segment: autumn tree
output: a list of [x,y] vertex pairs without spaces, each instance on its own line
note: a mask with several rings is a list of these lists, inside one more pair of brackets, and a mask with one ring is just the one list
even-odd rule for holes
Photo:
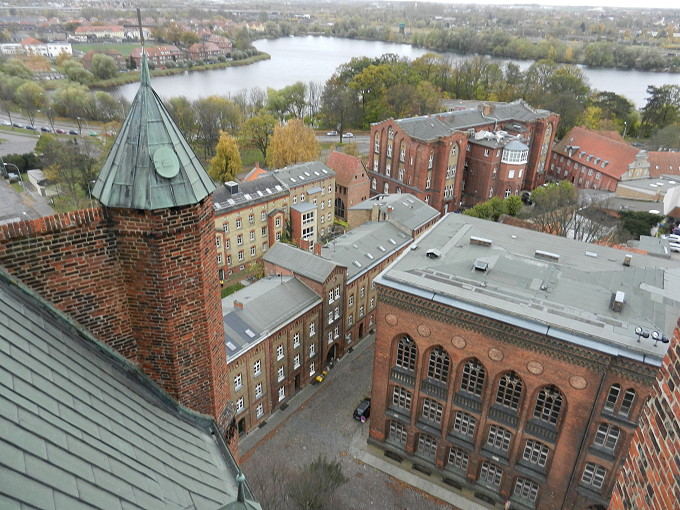
[[219,141],[215,149],[215,155],[211,160],[209,174],[214,181],[221,183],[235,180],[242,168],[242,164],[238,146],[236,139],[228,133],[224,131],[220,131]]
[[216,145],[220,137],[220,131],[227,131],[232,133],[236,133],[240,127],[241,117],[238,107],[231,101],[223,97],[213,95],[208,97],[199,99],[194,103],[199,139],[203,145],[204,151],[204,156],[207,158],[213,155],[213,149]]
[[31,125],[33,126],[36,112],[44,106],[46,95],[44,90],[37,82],[27,81],[17,88],[15,94],[15,101],[23,110],[28,118]]
[[680,85],[665,85],[658,87],[650,85],[646,88],[648,94],[647,103],[642,109],[642,120],[641,127],[643,136],[648,137],[656,130],[675,123],[680,122]]
[[170,99],[166,106],[174,121],[186,139],[192,144],[195,142],[198,134],[198,122],[196,117],[196,113],[190,100],[183,96],[178,96]]
[[276,127],[270,141],[266,162],[270,168],[281,168],[292,164],[310,161],[314,160],[318,160],[320,153],[319,143],[313,130],[305,125],[302,119],[292,119],[286,124],[281,124]]
[[270,142],[271,137],[277,122],[276,118],[270,114],[263,111],[262,111],[249,118],[245,122],[242,127],[240,135],[241,140],[246,144],[257,148],[262,154],[264,161],[267,157],[267,152]]
[[326,83],[322,93],[320,115],[325,125],[338,131],[338,136],[341,143],[341,137],[346,128],[360,122],[360,112],[358,106],[357,94],[337,75],[333,75]]
[[527,213],[528,219],[538,226],[541,231],[560,236],[566,237],[573,226],[574,217],[579,205],[579,190],[566,180],[537,188],[532,193],[533,209]]
[[95,54],[92,59],[91,67],[90,69],[95,78],[102,80],[110,79],[116,76],[117,72],[117,67],[115,61],[111,56],[103,54]]

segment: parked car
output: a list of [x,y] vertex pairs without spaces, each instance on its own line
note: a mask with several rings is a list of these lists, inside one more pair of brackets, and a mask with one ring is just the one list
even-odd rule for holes
[[680,235],[680,227],[676,227],[672,230],[672,234],[679,235]]
[[4,126],[10,126],[13,124],[7,120],[2,120],[1,122],[0,120],[0,124]]
[[98,133],[94,131],[90,131],[88,134],[90,135],[88,136],[94,137],[98,136]]
[[64,129],[58,128],[54,131],[58,134],[66,134],[66,131]]
[[672,242],[670,242],[669,245],[670,250],[673,252],[679,252],[680,254],[680,244]]
[[51,133],[51,129],[49,127],[43,126],[40,129],[41,131],[49,133],[50,131]]
[[23,128],[23,125],[20,124],[15,122],[15,123],[11,124],[14,126],[12,127],[19,128]]
[[35,126],[31,125],[27,125],[26,124],[25,129],[29,130],[33,130],[34,131],[38,129]]
[[73,135],[77,135],[81,134],[76,130],[72,129],[68,131],[68,134]]
[[354,138],[354,134],[350,132],[347,132],[342,135],[343,138]]
[[359,404],[354,411],[353,416],[358,421],[364,422],[370,417],[370,413],[371,399],[369,398],[364,398]]
[[338,134],[338,132],[334,130],[332,131],[327,132],[327,136],[337,136]]

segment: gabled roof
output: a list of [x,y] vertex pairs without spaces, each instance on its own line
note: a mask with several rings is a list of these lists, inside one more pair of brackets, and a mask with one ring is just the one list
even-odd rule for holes
[[342,186],[349,187],[355,180],[355,176],[359,176],[366,173],[364,166],[360,158],[348,155],[338,151],[332,151],[327,161],[327,165],[336,172],[336,183]]
[[258,166],[255,166],[252,170],[245,175],[242,180],[244,182],[255,180],[265,175],[267,175],[270,173],[268,171],[263,169]]
[[613,139],[582,127],[573,127],[555,147],[553,151],[560,154],[611,177],[618,179],[628,170],[628,165],[634,162],[640,150],[626,142]]
[[226,184],[222,186],[218,186],[213,195],[213,203],[217,215],[237,209],[249,205],[250,206],[288,195],[288,190],[272,175],[267,174],[258,179],[252,181],[236,183],[236,190],[232,191]]
[[294,273],[308,278],[319,283],[323,283],[328,277],[339,265],[306,251],[285,243],[277,242],[269,249],[263,257],[264,261],[286,268]]
[[92,193],[104,206],[146,210],[154,210],[199,203],[215,189],[215,185],[165,108],[162,101],[151,87],[147,62],[145,53],[142,59],[140,88],[95,183]]
[[27,37],[20,41],[21,46],[22,45],[42,45],[45,44],[41,41],[35,38],[31,37]]
[[381,194],[370,198],[350,208],[350,210],[372,210],[375,206],[379,208],[381,213],[385,216],[384,221],[390,222],[405,231],[411,236],[416,229],[439,216],[440,212],[411,194],[406,193],[402,194],[395,193],[391,194]]
[[656,151],[650,151],[648,154],[648,160],[650,164],[649,172],[651,177],[655,178],[664,175],[680,175],[680,152]]
[[[237,465],[229,452],[213,419],[181,407],[136,367],[93,337],[61,312],[0,270],[0,430],[0,472],[2,476],[0,499],[10,508],[63,508],[196,509],[213,510],[237,499]],[[246,497],[253,498],[246,487]]]

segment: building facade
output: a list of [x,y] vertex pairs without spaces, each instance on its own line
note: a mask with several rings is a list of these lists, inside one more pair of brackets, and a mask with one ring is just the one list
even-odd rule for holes
[[360,158],[352,156],[336,151],[332,151],[326,164],[336,172],[336,183],[335,190],[336,194],[335,203],[335,216],[343,220],[347,221],[348,210],[352,207],[367,199],[370,193],[370,185],[367,173],[363,163]]
[[[666,348],[662,342],[638,341],[637,328],[648,337],[668,332],[680,302],[678,291],[658,286],[659,278],[671,278],[677,270],[670,261],[625,253],[602,246],[584,254],[582,243],[459,215],[448,215],[417,241],[417,249],[409,251],[375,280],[378,289],[377,330],[373,378],[370,441],[403,466],[438,478],[454,490],[471,490],[477,498],[494,504],[510,501],[513,509],[605,509],[646,401],[653,391],[654,379]],[[658,308],[649,294],[636,292],[641,287],[664,294],[665,304]],[[644,319],[638,311],[655,309],[654,320]]]
[[[544,182],[546,164],[549,157],[559,116],[543,110],[534,110],[521,101],[513,103],[496,105],[481,104],[478,108],[447,112],[429,116],[395,120],[389,119],[371,126],[371,147],[368,172],[371,186],[371,194],[392,193],[410,193],[444,213],[471,206],[492,196],[505,196],[507,188],[513,194],[524,189],[532,189]],[[511,143],[526,145],[520,150],[506,146]],[[509,169],[516,169],[514,178],[509,176]],[[509,168],[500,169],[503,163]],[[523,175],[519,179],[520,168]]]

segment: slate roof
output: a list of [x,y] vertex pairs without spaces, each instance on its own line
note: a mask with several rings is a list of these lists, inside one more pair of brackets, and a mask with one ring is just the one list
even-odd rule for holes
[[[393,223],[411,236],[416,229],[428,222],[439,216],[440,212],[414,196],[408,193],[400,194],[381,194],[370,198],[350,208],[350,210],[369,210],[376,206],[380,207],[381,211],[387,214],[386,220]],[[390,207],[391,211],[387,212]]]
[[400,229],[388,222],[369,222],[349,231],[343,235],[326,244],[321,251],[322,257],[333,262],[347,267],[347,283],[351,283],[354,277],[364,273],[368,269],[375,266],[411,242],[412,238],[404,234]]
[[217,214],[220,214],[249,205],[253,205],[288,195],[288,191],[273,175],[269,174],[252,181],[238,183],[238,192],[232,193],[227,186],[218,186],[213,195],[213,204]]
[[285,243],[277,242],[264,255],[263,260],[285,268],[295,273],[308,278],[319,283],[323,283],[338,265],[315,255],[309,252]]
[[273,174],[279,179],[280,183],[290,189],[316,181],[326,179],[335,176],[335,172],[330,168],[324,164],[318,161],[312,161],[288,166],[274,171]]
[[145,52],[142,59],[140,87],[121,129],[93,187],[92,193],[104,206],[146,210],[155,210],[198,203],[215,190],[215,185],[165,108],[162,101],[151,87]]
[[[592,244],[456,214],[450,214],[416,241],[417,249],[409,250],[375,280],[379,284],[427,298],[433,302],[471,312],[563,341],[657,366],[661,363],[668,345],[651,341],[637,342],[636,327],[672,336],[680,307],[680,268],[676,261],[633,253],[630,268],[623,265],[626,252],[610,247]],[[625,292],[623,308],[619,313],[610,310],[611,296],[618,291]],[[490,246],[469,243],[472,236],[492,241]],[[486,271],[474,270],[477,261],[489,264]],[[439,256],[431,258],[426,255],[431,248],[439,251]],[[555,257],[537,255],[536,250],[547,252]]]
[[342,186],[349,187],[355,180],[355,176],[360,176],[363,172],[365,175],[365,168],[360,158],[348,155],[338,151],[331,151],[326,164],[336,172],[336,183]]
[[0,271],[0,461],[0,508],[77,509],[198,509],[213,510],[237,499],[236,465],[221,437],[214,420],[181,407],[132,364],[95,339],[66,316],[5,273]]
[[[299,280],[292,276],[270,276],[256,282],[227,297],[222,300],[223,319],[225,327],[225,341],[228,359],[240,354],[252,346],[258,343],[280,327],[286,324],[294,317],[321,303],[321,298]],[[243,304],[243,310],[234,306],[235,300]]]
[[664,175],[680,175],[680,152],[658,151],[648,151],[648,160],[650,164],[649,172],[651,177],[655,178]]
[[[628,169],[628,165],[634,162],[640,150],[624,141],[613,139],[582,127],[573,127],[553,149],[553,152],[571,159],[618,180]],[[595,163],[595,158],[599,158],[599,162]],[[568,150],[572,148],[570,157]]]

